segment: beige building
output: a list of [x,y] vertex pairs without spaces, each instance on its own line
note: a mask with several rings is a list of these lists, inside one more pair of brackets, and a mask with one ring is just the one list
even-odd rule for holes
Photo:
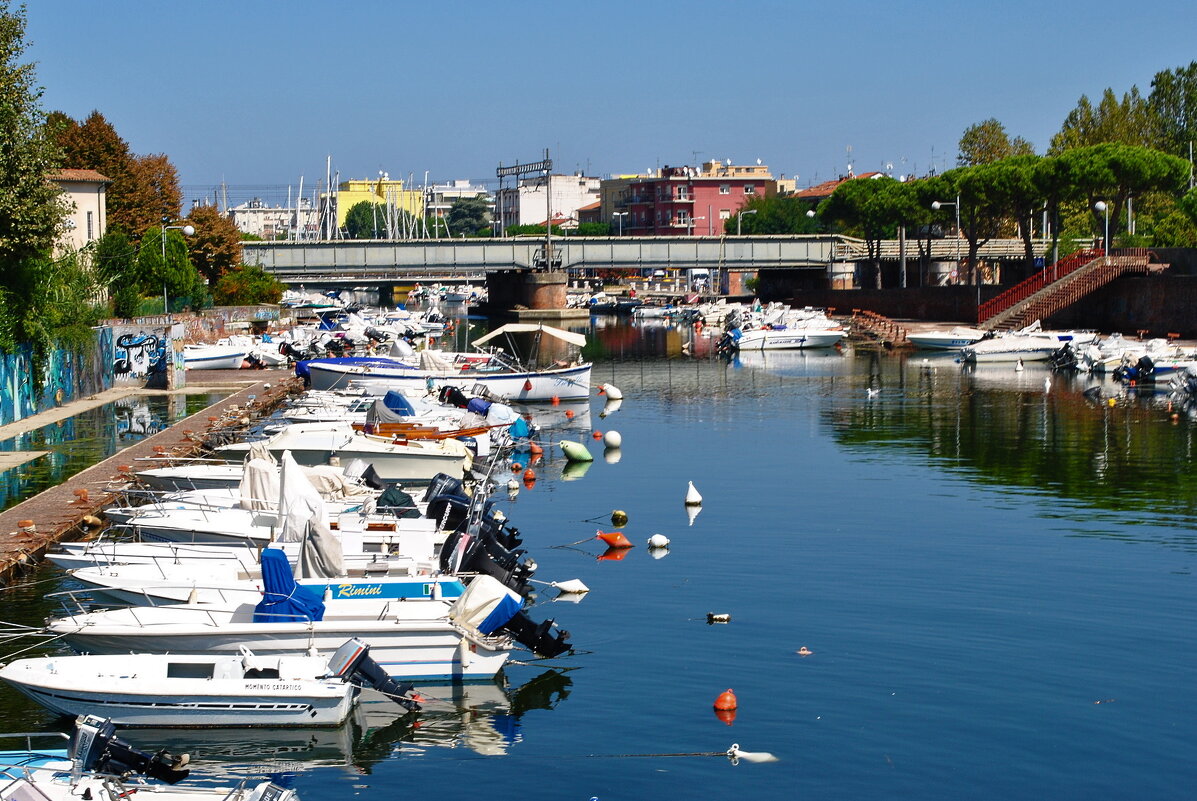
[[112,181],[95,170],[81,169],[61,169],[50,178],[61,187],[69,209],[64,228],[64,232],[57,246],[57,253],[66,253],[79,250],[102,237],[106,230],[106,188]]

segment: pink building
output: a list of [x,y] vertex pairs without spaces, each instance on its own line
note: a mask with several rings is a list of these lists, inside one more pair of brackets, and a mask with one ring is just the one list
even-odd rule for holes
[[766,166],[758,165],[745,166],[727,165],[713,160],[699,169],[691,167],[663,167],[655,177],[632,178],[628,183],[623,205],[627,212],[623,225],[624,235],[699,236],[736,234],[735,217],[740,208],[754,196],[776,193],[776,183]]

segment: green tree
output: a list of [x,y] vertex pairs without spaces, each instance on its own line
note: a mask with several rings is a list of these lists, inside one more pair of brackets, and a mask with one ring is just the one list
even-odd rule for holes
[[217,281],[213,291],[214,298],[216,305],[249,305],[263,303],[277,304],[281,298],[286,286],[258,265],[240,265],[225,274]]
[[572,235],[581,236],[588,236],[603,237],[612,235],[611,224],[602,222],[580,222]]
[[991,118],[966,128],[959,142],[958,166],[971,166],[995,162],[1012,156],[1033,154],[1033,147],[1030,142],[1020,137],[1010,138],[1002,124],[996,118]]
[[[506,227],[505,232],[508,236],[545,236],[545,226],[536,224],[524,224],[522,225],[510,225]],[[558,225],[554,224],[552,227],[552,234],[555,236],[563,236],[565,231]]]
[[1160,139],[1157,147],[1175,156],[1188,157],[1190,145],[1197,139],[1197,60],[1170,71],[1161,71],[1152,79],[1152,89],[1148,97],[1148,102],[1156,118]]
[[848,180],[838,186],[831,196],[820,203],[817,216],[824,222],[837,224],[848,233],[856,233],[866,241],[870,274],[862,283],[878,288],[881,286],[880,253],[881,240],[892,236],[900,218],[896,204],[905,202],[907,196],[894,193],[893,186],[899,183],[890,177]]
[[155,227],[146,231],[142,238],[137,261],[137,273],[138,285],[142,295],[154,297],[164,292],[170,303],[169,310],[177,311],[187,306],[195,308],[201,306],[206,297],[205,283],[189,259],[186,241],[179,231],[167,229],[165,244],[165,262],[163,261],[162,240],[163,228]]
[[1177,203],[1177,207],[1181,212],[1185,214],[1197,225],[1197,188],[1188,191]]
[[184,221],[195,227],[195,233],[189,242],[192,264],[209,283],[215,283],[222,275],[242,262],[241,233],[230,218],[222,214],[212,205],[195,206]]
[[1117,144],[1103,144],[1066,151],[1060,158],[1070,169],[1075,187],[1074,199],[1082,200],[1091,217],[1094,233],[1103,232],[1105,216],[1094,208],[1099,199],[1109,204],[1111,238],[1122,229],[1127,199],[1157,191],[1175,194],[1182,188],[1188,176],[1189,164],[1184,160],[1156,150]]
[[[813,210],[814,204],[791,195],[757,195],[752,197],[738,210],[737,214],[743,214],[738,223],[740,232],[744,234],[762,235],[781,234],[811,234],[818,233],[819,225],[815,218],[807,216],[807,212]],[[735,234],[737,227],[734,214],[724,225],[725,234]]]
[[1160,141],[1158,120],[1154,111],[1135,86],[1119,100],[1112,89],[1106,88],[1096,109],[1087,96],[1082,96],[1077,105],[1067,116],[1060,131],[1052,138],[1049,154],[1058,154],[1071,149],[1107,143],[1117,143],[1142,147],[1156,147]]
[[367,200],[363,200],[353,205],[347,213],[343,227],[348,238],[355,239],[378,239],[386,237],[386,209],[384,204]]
[[479,196],[470,198],[459,198],[452,203],[448,212],[448,224],[451,232],[458,235],[464,233],[471,235],[491,225],[491,217],[489,205],[485,197]]

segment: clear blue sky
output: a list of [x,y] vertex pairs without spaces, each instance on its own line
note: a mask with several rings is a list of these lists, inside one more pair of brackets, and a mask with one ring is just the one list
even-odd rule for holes
[[497,163],[535,160],[547,146],[561,171],[585,170],[601,175],[713,158],[764,163],[804,185],[843,173],[850,157],[857,173],[893,163],[895,175],[953,164],[959,135],[968,125],[993,116],[1042,150],[1080,96],[1139,86],[1146,95],[1153,74],[1197,60],[1197,4],[1192,0],[1039,2],[768,2],[764,0],[556,2],[267,2],[260,0],[183,2],[38,0],[28,4],[28,39],[44,94],[43,107],[81,118],[99,108],[137,153],[167,153],[191,196],[227,180],[236,200],[265,188],[323,179],[327,154],[342,177],[430,175],[431,179],[492,178]]

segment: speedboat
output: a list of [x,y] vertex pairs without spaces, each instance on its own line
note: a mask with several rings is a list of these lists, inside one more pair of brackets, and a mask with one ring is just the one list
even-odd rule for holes
[[918,348],[934,350],[955,350],[976,343],[989,334],[986,330],[961,326],[957,326],[949,329],[935,329],[907,335],[907,340]]
[[52,656],[17,660],[0,668],[0,678],[45,708],[64,716],[91,715],[108,719],[118,726],[337,726],[350,716],[362,686],[382,691],[410,711],[419,705],[405,695],[412,690],[386,678],[361,641],[350,639],[330,658],[302,654],[260,656],[243,647],[238,654],[143,654]]
[[1037,321],[1026,328],[980,341],[960,349],[961,361],[967,363],[1046,361],[1066,344],[1075,349],[1081,349],[1097,340],[1097,332],[1085,331],[1043,331]]
[[742,332],[738,341],[739,351],[799,349],[830,348],[840,342],[844,335],[843,329],[833,329],[798,327],[793,328],[783,327],[767,329],[757,329]]

